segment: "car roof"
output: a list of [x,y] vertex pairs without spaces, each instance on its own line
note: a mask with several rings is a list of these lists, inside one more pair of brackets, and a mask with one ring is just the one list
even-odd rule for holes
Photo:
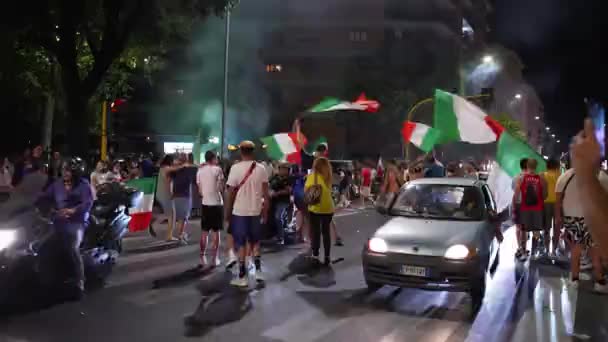
[[444,185],[465,186],[472,186],[479,187],[483,183],[476,179],[456,177],[443,177],[441,178],[424,178],[411,181],[407,184],[435,184]]

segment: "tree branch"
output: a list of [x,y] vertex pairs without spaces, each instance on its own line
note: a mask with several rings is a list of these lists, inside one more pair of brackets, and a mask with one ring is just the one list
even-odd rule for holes
[[89,26],[90,25],[85,24],[84,26],[83,24],[84,35],[86,39],[87,44],[92,54],[96,61],[99,57],[99,45],[97,37],[94,37],[94,34]]
[[[104,5],[105,24],[102,45],[93,67],[84,80],[82,89],[85,94],[93,94],[97,88],[110,67],[117,57],[123,52],[130,33],[137,23],[139,14],[143,7],[144,0],[137,0],[130,10],[123,6],[124,2],[117,0],[105,0]],[[121,21],[121,11],[129,11]]]

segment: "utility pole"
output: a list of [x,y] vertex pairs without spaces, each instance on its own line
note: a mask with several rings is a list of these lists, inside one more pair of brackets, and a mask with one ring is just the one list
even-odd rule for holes
[[225,139],[225,125],[228,103],[228,85],[229,63],[229,57],[230,35],[230,10],[227,10],[226,14],[225,23],[225,43],[224,66],[224,83],[223,102],[221,118],[220,146],[220,159],[223,159],[224,155]]

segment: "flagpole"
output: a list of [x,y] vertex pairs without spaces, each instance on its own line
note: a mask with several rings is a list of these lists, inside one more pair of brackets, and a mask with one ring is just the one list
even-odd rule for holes
[[223,104],[222,106],[221,121],[220,144],[220,160],[223,160],[224,155],[225,139],[225,122],[227,110],[228,102],[228,83],[229,61],[230,30],[230,10],[226,10],[225,29],[225,35],[224,74]]

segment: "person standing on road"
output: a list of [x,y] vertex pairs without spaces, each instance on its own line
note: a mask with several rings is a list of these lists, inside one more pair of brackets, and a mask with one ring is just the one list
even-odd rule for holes
[[521,233],[519,234],[520,248],[517,255],[520,260],[524,260],[527,256],[528,252],[525,248],[528,236],[528,232],[533,232],[533,237],[532,250],[536,251],[537,246],[539,239],[540,231],[543,230],[543,218],[544,200],[547,195],[547,186],[544,180],[536,172],[538,162],[534,159],[528,159],[527,164],[526,173],[519,178],[515,187],[514,198],[521,196],[521,200],[519,212],[519,221],[522,227]]
[[193,158],[192,154],[182,154],[180,157],[180,168],[170,173],[173,181],[172,197],[174,202],[175,210],[175,219],[178,230],[178,234],[181,244],[188,244],[188,236],[186,230],[192,207],[192,187],[196,185],[196,175],[199,168],[193,165]]
[[520,252],[525,250],[525,242],[522,246],[522,235],[524,234],[520,220],[521,193],[515,197],[515,191],[521,179],[527,172],[527,168],[528,158],[520,159],[520,174],[515,177],[512,182],[512,189],[514,192],[514,194],[511,205],[512,216],[512,220],[516,227],[516,239],[518,248],[516,252],[515,257],[519,259],[524,255]]
[[329,265],[331,261],[331,241],[330,226],[333,218],[334,210],[334,206],[333,199],[331,195],[332,173],[331,165],[328,159],[324,158],[318,158],[314,161],[312,172],[306,179],[305,189],[309,189],[316,185],[320,185],[321,191],[319,203],[313,205],[309,205],[308,208],[310,215],[310,225],[312,240],[312,257],[318,262],[321,239],[322,235],[324,250],[324,264]]
[[211,232],[211,262],[210,267],[216,267],[219,263],[218,253],[220,242],[220,234],[223,224],[223,200],[224,177],[222,169],[218,165],[218,158],[215,152],[208,150],[205,154],[205,163],[198,170],[197,177],[197,181],[199,192],[202,198],[201,219],[201,224],[202,234],[200,242],[201,267],[207,266],[207,259],[206,255],[207,243],[209,232]]
[[[549,159],[547,162],[547,171],[542,174],[543,177],[547,186],[547,198],[545,199],[544,214],[544,243],[546,251],[551,251],[550,255],[555,256],[559,243],[561,227],[554,224],[556,199],[556,187],[557,181],[560,175],[559,162],[555,159]],[[551,230],[553,233],[552,241],[554,246],[550,249],[551,238],[550,240]]]
[[[598,246],[594,243],[584,216],[583,203],[590,201],[587,197],[583,195],[582,189],[576,179],[579,175],[578,170],[570,169],[559,177],[556,186],[556,210],[555,222],[557,226],[562,227],[563,226],[569,238],[573,243],[571,247],[570,285],[574,287],[578,286],[579,277],[581,268],[581,260],[583,252],[587,249],[591,257],[593,273],[596,281],[594,285],[594,290],[598,292],[608,293],[608,286],[603,276],[600,252]],[[608,190],[608,175],[599,170],[599,163],[596,169],[595,174],[602,189]]]
[[165,155],[160,164],[159,174],[157,179],[156,198],[161,206],[163,214],[167,216],[167,223],[168,225],[166,241],[176,241],[177,239],[173,237],[173,231],[175,224],[175,210],[172,195],[171,173],[174,160],[173,156],[169,154]]
[[278,170],[277,174],[273,175],[270,181],[270,195],[272,203],[271,204],[273,211],[273,217],[276,230],[276,236],[277,240],[280,245],[284,245],[284,229],[282,219],[282,214],[289,206],[291,201],[292,187],[289,175],[290,169],[289,164],[283,163],[278,166]]
[[270,200],[268,178],[268,174],[265,168],[254,160],[255,144],[250,141],[243,141],[239,145],[242,160],[231,167],[227,182],[227,197],[224,214],[225,224],[230,226],[239,260],[239,271],[238,278],[234,279],[230,284],[241,287],[248,287],[246,258],[248,242],[253,250],[256,282],[260,283],[264,282],[261,265],[260,245],[261,231],[261,225],[267,222]]

